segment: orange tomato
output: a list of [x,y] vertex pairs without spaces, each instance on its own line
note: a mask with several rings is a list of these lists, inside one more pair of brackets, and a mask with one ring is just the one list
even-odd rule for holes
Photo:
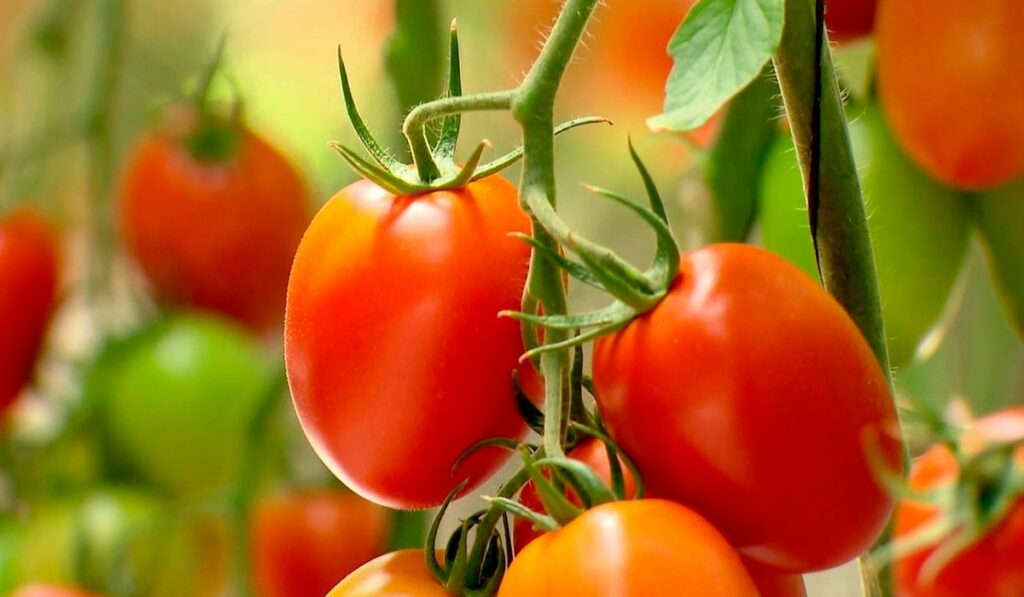
[[961,0],[888,0],[880,6],[877,30],[879,92],[884,109],[896,135],[906,150],[932,176],[952,186],[967,189],[982,189],[1002,183],[1024,174],[1024,40],[1024,3],[1019,0],[986,0],[968,3]]
[[326,597],[453,597],[435,579],[426,565],[424,551],[411,549],[385,554],[362,566],[347,577],[329,592]]
[[757,589],[738,554],[712,525],[696,513],[676,503],[660,500],[638,500],[606,503],[587,511],[561,529],[538,537],[514,559],[500,586],[498,597],[599,597],[607,595],[622,597],[646,597],[663,594],[671,587],[672,594],[708,597],[758,597]]
[[252,521],[252,547],[254,586],[259,597],[322,597],[344,577],[385,550],[390,529],[390,515],[386,510],[343,490],[318,490],[265,498],[255,506]]
[[[961,597],[971,595],[990,597],[1024,597],[1024,497],[1021,497],[1005,518],[976,543],[949,562],[930,583],[921,575],[922,567],[929,556],[954,538],[945,536],[934,543],[897,561],[895,565],[895,578],[900,597]],[[946,446],[936,445],[915,462],[910,477],[910,485],[913,490],[924,492],[938,489],[954,483],[959,475],[959,466],[952,452]],[[1017,407],[979,420],[963,439],[961,446],[968,452],[977,451],[993,440],[1009,441],[1024,438],[1024,407]],[[897,538],[907,535],[936,519],[942,513],[933,505],[906,499],[900,503],[895,520],[895,530]],[[1024,446],[1016,452],[1016,465],[1024,471]]]
[[58,250],[56,240],[48,225],[41,215],[31,210],[20,210],[0,220],[0,331],[0,412],[10,405],[31,379],[56,302],[58,278]]
[[11,597],[101,597],[100,595],[75,589],[50,585],[35,584],[31,585],[25,585],[15,590]]
[[235,148],[226,157],[201,160],[190,153],[185,143],[192,125],[187,123],[168,130],[159,130],[144,138],[130,159],[123,183],[120,208],[120,226],[125,242],[162,301],[212,310],[234,318],[259,331],[282,324],[289,266],[311,214],[305,186],[292,165],[271,145],[247,129],[238,129]]

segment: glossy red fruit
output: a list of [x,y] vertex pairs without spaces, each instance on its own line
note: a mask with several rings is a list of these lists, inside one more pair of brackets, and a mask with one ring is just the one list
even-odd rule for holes
[[825,18],[827,27],[832,39],[839,42],[845,42],[871,34],[873,30],[878,0],[826,0]]
[[976,2],[957,0],[892,0],[881,3],[877,31],[879,93],[881,101],[898,140],[916,162],[934,177],[954,187],[975,190],[994,186],[1024,175],[1024,67],[1024,3],[1019,0],[987,0]]
[[121,194],[120,225],[125,242],[162,301],[210,310],[230,316],[259,331],[281,325],[289,270],[293,255],[309,219],[311,210],[305,187],[294,167],[270,144],[247,129],[238,129],[232,150],[221,156],[201,159],[189,152],[188,140],[192,125],[181,125],[186,130],[157,130],[144,139],[129,160]]
[[310,443],[332,471],[357,493],[385,506],[412,509],[436,506],[463,480],[469,480],[468,491],[488,477],[509,457],[509,452],[495,448],[479,451],[452,470],[457,458],[478,441],[495,437],[519,438],[526,432],[513,394],[512,375],[523,350],[518,322],[496,316],[502,310],[519,309],[530,253],[526,244],[509,236],[511,232],[529,233],[531,221],[519,207],[515,189],[505,180],[494,175],[456,191],[440,191],[412,197],[396,197],[369,181],[360,181],[340,191],[317,215],[300,245],[290,278],[285,331],[285,349],[288,375],[296,410]]
[[0,331],[0,412],[4,411],[31,380],[33,373],[56,302],[58,281],[58,249],[56,240],[48,224],[39,214],[31,210],[20,210],[0,220]]
[[[925,548],[897,561],[895,565],[896,581],[899,597],[959,597],[976,595],[990,597],[1024,597],[1024,497],[1021,497],[1005,518],[993,528],[978,542],[958,555],[930,579],[923,568],[928,558],[955,539],[947,535]],[[949,448],[937,444],[914,463],[910,478],[911,489],[922,492],[935,490],[955,483],[960,473],[958,463]],[[965,437],[961,445],[969,452],[976,452],[992,441],[1011,441],[1024,439],[1024,408],[1018,407],[979,420]],[[896,537],[904,537],[937,519],[941,512],[933,505],[906,499],[900,504],[896,514]],[[1018,472],[1024,471],[1024,446],[1015,453]]]
[[506,572],[497,597],[603,597],[611,594],[620,597],[645,597],[667,593],[708,597],[757,597],[758,591],[737,552],[709,522],[691,510],[678,504],[662,500],[636,500],[605,503],[589,510],[562,528],[537,538],[516,557]]
[[252,522],[252,546],[254,586],[259,597],[323,597],[342,579],[361,566],[384,552],[391,526],[391,517],[387,510],[343,490],[322,490],[271,497],[261,500],[255,507]]
[[618,444],[635,462],[651,495],[680,502],[700,512],[725,533],[745,557],[782,571],[803,572],[830,567],[856,557],[876,539],[893,508],[893,500],[876,481],[866,453],[870,444],[899,468],[901,453],[896,415],[885,377],[870,348],[848,315],[818,284],[779,257],[750,245],[711,245],[683,256],[680,275],[660,304],[619,331],[596,341],[593,365],[594,383],[601,416]]

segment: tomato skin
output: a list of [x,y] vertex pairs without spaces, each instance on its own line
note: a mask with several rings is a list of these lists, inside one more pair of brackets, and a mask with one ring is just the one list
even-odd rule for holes
[[170,303],[214,311],[235,318],[258,332],[281,325],[289,269],[297,245],[312,213],[304,183],[290,163],[272,146],[250,131],[242,129],[234,155],[219,161],[198,161],[189,152],[180,135],[160,130],[143,139],[132,156],[124,178],[120,206],[120,226],[126,245],[146,275],[159,298]]
[[57,243],[48,225],[41,215],[32,210],[25,209],[16,212],[0,220],[0,331],[0,396],[0,414],[13,403],[22,389],[30,382],[56,302],[58,279],[58,252]]
[[101,597],[100,595],[93,593],[70,588],[51,585],[34,584],[22,586],[15,591],[10,597]]
[[686,507],[665,500],[636,500],[606,503],[589,510],[562,528],[537,538],[518,555],[507,570],[498,592],[499,597],[554,597],[558,596],[591,597],[614,595],[622,597],[660,595],[668,586],[678,595],[756,597],[758,593],[738,554],[710,523]]
[[491,176],[458,191],[442,191],[414,197],[396,197],[368,181],[359,181],[339,192],[316,216],[299,248],[290,279],[285,331],[286,364],[295,407],[310,443],[331,470],[358,494],[384,506],[413,509],[435,506],[463,479],[469,479],[468,491],[490,476],[510,455],[504,450],[486,448],[470,457],[454,473],[451,469],[457,457],[480,440],[496,437],[520,438],[526,431],[515,404],[511,375],[523,350],[517,322],[496,317],[499,310],[518,309],[528,267],[528,245],[508,236],[510,232],[529,233],[530,221],[518,204],[515,190],[506,180]]
[[807,597],[806,588],[802,575],[779,573],[778,571],[744,560],[746,567],[757,588],[760,597]]
[[[895,579],[899,597],[960,597],[966,595],[984,595],[988,597],[1024,597],[1024,498],[1020,498],[1007,517],[987,534],[983,539],[957,557],[941,570],[930,587],[919,575],[923,564],[929,555],[949,538],[898,560],[895,564]],[[928,491],[953,483],[959,475],[959,467],[951,451],[945,446],[935,445],[914,463],[909,480],[911,488],[917,491]],[[1024,437],[1024,408],[1017,407],[980,419],[964,438],[965,446],[983,447],[985,441],[997,438],[1004,441]],[[905,499],[900,503],[896,513],[895,524],[896,537],[905,536],[933,519],[941,513],[932,505]],[[1016,453],[1018,466],[1024,468],[1024,447]]]
[[[611,487],[611,470],[606,448],[604,443],[595,439],[589,439],[579,444],[566,455],[570,458],[585,463],[604,481],[607,486]],[[521,517],[515,517],[513,525],[513,538],[515,553],[517,554],[536,538],[544,534],[542,530],[536,529],[530,521]],[[536,490],[535,484],[531,481],[524,485],[519,495],[519,502],[537,512],[547,512]],[[631,474],[620,459],[626,496],[631,497],[635,495],[635,483]],[[577,496],[567,490],[567,494],[571,502],[577,505],[581,505]]]
[[342,581],[328,593],[326,597],[452,597],[438,582],[426,566],[424,551],[415,549],[408,549],[389,553],[381,556],[360,567]]
[[[955,287],[969,244],[971,229],[971,203],[964,194],[945,187],[922,172],[900,149],[878,107],[870,106],[863,110],[851,110],[849,128],[864,197],[876,267],[890,362],[897,369],[912,361],[922,349],[930,345]],[[759,193],[762,240],[765,247],[783,256],[813,278],[817,278],[817,267],[810,235],[802,181],[791,137],[786,135],[776,140],[765,159]]]
[[[959,0],[902,0],[883,2],[879,12],[877,37],[879,90],[882,102],[897,136],[906,150],[932,176],[950,185],[966,189],[982,189],[1006,182],[1024,173],[1024,83],[1024,44],[1020,43],[1024,22],[1024,4],[1016,0],[992,0],[967,4]],[[922,27],[922,15],[927,15],[927,27]]]
[[593,371],[598,407],[613,437],[637,465],[651,495],[674,500],[694,508],[719,527],[747,558],[785,572],[803,572],[826,568],[849,560],[867,548],[882,529],[894,502],[875,481],[864,451],[869,440],[899,468],[901,454],[896,415],[885,378],[868,345],[843,309],[818,285],[780,257],[748,245],[714,244],[683,256],[680,275],[660,304],[616,333],[599,339],[595,345]]
[[271,368],[262,353],[244,330],[229,321],[194,312],[170,317],[126,340],[98,363],[91,382],[102,401],[101,419],[112,453],[118,463],[163,489],[180,496],[205,497],[222,490],[235,478],[241,461],[244,440],[259,403],[271,388]]
[[827,27],[831,38],[840,43],[853,40],[870,34],[873,30],[877,6],[877,0],[826,0],[825,18]]
[[252,521],[252,549],[256,594],[262,597],[322,597],[351,572],[384,552],[388,538],[391,517],[386,510],[345,491],[336,489],[313,491],[265,498],[256,505]]

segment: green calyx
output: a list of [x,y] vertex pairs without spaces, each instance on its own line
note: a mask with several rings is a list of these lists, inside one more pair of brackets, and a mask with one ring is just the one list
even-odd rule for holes
[[189,102],[196,120],[189,128],[183,138],[183,142],[192,157],[201,163],[219,162],[229,159],[237,150],[243,129],[242,122],[242,101],[237,95],[230,103],[227,111],[220,110],[210,102],[210,95],[213,82],[221,71],[226,44],[226,36],[221,38],[217,48],[201,74],[197,88]]
[[[461,126],[462,111],[508,110],[515,95],[511,92],[501,92],[465,98],[462,91],[459,44],[456,25],[453,20],[450,32],[450,64],[446,98],[413,109],[402,126],[414,161],[412,165],[403,163],[375,139],[356,107],[340,47],[338,51],[339,74],[348,117],[369,159],[338,142],[331,142],[330,146],[336,151],[361,175],[396,195],[409,196],[441,190],[462,188],[473,182],[500,172],[522,158],[525,149],[519,147],[489,162],[482,162],[484,152],[491,144],[485,140],[480,142],[466,161],[460,165],[455,158]],[[585,124],[609,122],[604,118],[582,117],[563,123],[554,130],[555,135]],[[426,133],[426,126],[435,119],[441,119],[440,132],[432,145]]]
[[925,492],[913,491],[895,472],[879,470],[877,455],[872,458],[883,483],[891,493],[899,498],[933,506],[938,509],[939,515],[910,533],[873,552],[872,557],[879,562],[889,562],[930,547],[936,547],[925,560],[919,572],[921,582],[928,584],[934,582],[947,565],[982,540],[1002,522],[1018,505],[1024,497],[1024,470],[1017,461],[1016,453],[1024,447],[1024,438],[995,443],[978,452],[965,452],[956,438],[947,438],[941,443],[951,449],[957,460],[959,473],[954,483]]
[[585,238],[569,229],[552,210],[535,214],[538,220],[559,243],[577,256],[580,261],[575,261],[533,238],[523,235],[516,236],[531,245],[533,249],[575,279],[611,294],[616,300],[605,308],[582,314],[544,315],[522,311],[507,311],[500,314],[535,326],[555,330],[585,330],[579,334],[559,342],[530,347],[522,358],[531,358],[547,352],[576,346],[617,330],[658,304],[665,295],[679,272],[680,252],[669,226],[664,204],[649,172],[630,141],[630,154],[642,178],[649,200],[649,209],[609,190],[591,186],[584,187],[600,196],[610,199],[635,213],[654,231],[657,241],[655,257],[650,268],[642,272],[619,257],[612,251]]

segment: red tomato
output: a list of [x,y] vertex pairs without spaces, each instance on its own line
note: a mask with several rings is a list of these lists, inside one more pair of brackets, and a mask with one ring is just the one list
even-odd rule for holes
[[780,573],[774,570],[745,560],[746,567],[758,589],[759,597],[806,597],[806,587],[802,576],[798,574],[788,574]]
[[132,157],[123,182],[120,223],[125,242],[162,300],[221,312],[261,331],[281,324],[289,267],[311,213],[307,193],[297,172],[277,150],[248,130],[238,131],[237,146],[228,158],[201,161],[188,152],[182,132],[161,130],[144,139]]
[[844,42],[868,35],[873,31],[877,4],[877,0],[826,0],[825,19],[831,38],[839,42]]
[[82,591],[74,589],[50,585],[35,584],[23,586],[15,591],[10,597],[102,597],[97,594]]
[[[962,553],[941,570],[931,585],[921,575],[921,569],[927,558],[948,541],[948,537],[895,563],[896,581],[900,597],[958,597],[972,595],[991,597],[1024,597],[1024,498],[1020,498],[1007,517],[987,534],[983,539]],[[955,483],[959,474],[958,462],[946,446],[938,445],[933,447],[914,463],[910,478],[911,489],[922,491],[932,490]],[[1019,407],[979,420],[964,439],[964,450],[974,451],[987,441],[998,439],[1003,441],[1024,438],[1024,407]],[[941,515],[934,505],[908,500],[900,503],[896,516],[896,536],[904,536]],[[1024,469],[1024,447],[1017,452],[1017,464]]]
[[387,510],[342,490],[323,490],[266,498],[256,505],[252,521],[252,544],[254,583],[256,594],[262,597],[321,597],[352,571],[384,552],[390,529],[390,516]]
[[1024,174],[1024,55],[1024,4],[1018,0],[989,0],[965,3],[961,0],[900,0],[883,2],[879,13],[877,34],[879,87],[882,103],[896,135],[910,155],[930,174],[949,185],[967,189],[992,187]]
[[865,452],[870,441],[897,466],[902,458],[896,416],[885,377],[865,340],[839,304],[805,274],[768,251],[745,245],[719,244],[684,255],[680,275],[661,304],[616,333],[599,339],[595,345],[593,371],[598,407],[615,440],[636,463],[651,494],[681,502],[704,514],[725,533],[746,557],[782,571],[802,572],[830,567],[849,560],[867,548],[883,528],[894,502],[875,481]]
[[[611,487],[611,470],[606,448],[604,443],[594,438],[583,442],[568,453],[568,457],[586,464],[595,471],[606,484]],[[516,517],[514,521],[513,530],[514,547],[517,554],[536,538],[544,534],[542,530],[536,529],[530,521],[524,518]],[[546,512],[533,482],[529,482],[520,491],[519,502],[537,512]],[[635,484],[632,476],[620,459],[627,496],[632,497],[635,493]],[[572,503],[580,505],[579,498],[567,490],[568,497]]]
[[390,553],[379,557],[361,567],[347,577],[330,592],[326,597],[452,597],[437,581],[426,566],[424,552],[420,550],[410,549]]
[[530,252],[526,244],[509,236],[510,232],[528,233],[531,221],[519,207],[515,189],[501,177],[490,177],[457,191],[441,191],[413,197],[396,197],[369,181],[360,181],[340,191],[317,215],[300,244],[290,279],[285,331],[285,349],[289,380],[298,416],[314,449],[337,476],[360,495],[386,506],[411,509],[437,506],[458,483],[468,478],[467,492],[488,477],[510,456],[497,448],[478,451],[452,472],[455,459],[479,440],[496,437],[521,438],[526,428],[518,413],[510,377],[523,350],[518,322],[497,317],[498,311],[519,308]]
[[756,597],[758,593],[738,554],[711,524],[694,512],[676,503],[660,500],[636,500],[606,503],[589,510],[559,530],[537,538],[515,558],[505,575],[498,593],[499,597],[595,597],[609,595],[624,597],[661,595],[669,586],[676,595],[699,595],[703,597]]
[[0,221],[0,331],[0,412],[10,405],[31,378],[56,301],[58,277],[58,251],[55,240],[48,226],[40,215],[30,210],[21,210]]

